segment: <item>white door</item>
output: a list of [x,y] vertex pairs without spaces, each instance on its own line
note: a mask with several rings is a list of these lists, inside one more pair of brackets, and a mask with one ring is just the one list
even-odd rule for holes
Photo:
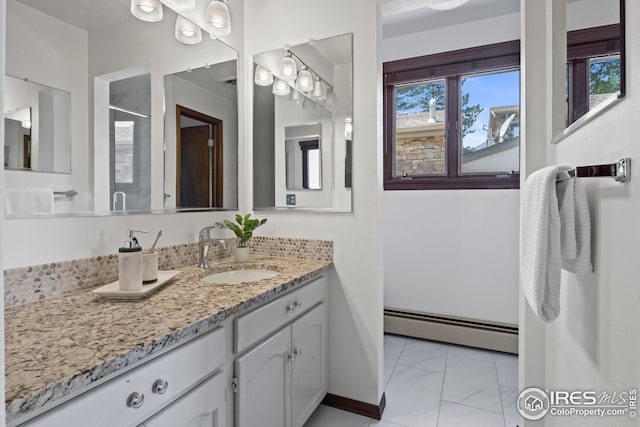
[[164,409],[137,427],[226,427],[226,419],[225,377],[222,373],[218,373],[204,382]]
[[292,377],[292,418],[294,427],[302,427],[306,421],[323,399],[326,392],[326,311],[325,304],[321,304],[293,323],[293,351],[296,355],[293,362]]
[[286,327],[251,351],[235,360],[235,373],[237,377],[238,385],[235,404],[235,427],[255,427],[259,426],[270,427],[291,427],[291,374],[289,357],[291,349],[291,327]]

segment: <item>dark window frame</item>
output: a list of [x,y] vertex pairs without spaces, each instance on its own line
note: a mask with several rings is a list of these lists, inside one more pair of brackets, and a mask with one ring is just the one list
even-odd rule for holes
[[[383,90],[384,120],[384,190],[467,189],[518,189],[520,178],[518,170],[508,174],[485,173],[471,174],[462,174],[459,170],[459,158],[462,152],[459,128],[460,119],[459,102],[459,83],[462,76],[477,73],[496,72],[520,69],[520,40],[506,42],[383,63],[384,86]],[[445,129],[446,175],[401,177],[393,174],[395,155],[396,116],[395,111],[395,86],[443,78],[446,82],[446,124]]]
[[619,24],[603,26],[571,31],[567,32],[567,41],[568,85],[569,90],[568,97],[568,125],[573,123],[589,111],[589,61],[594,58],[620,54],[621,78],[620,96],[624,96],[625,91],[624,72],[624,40],[621,32],[623,27]]

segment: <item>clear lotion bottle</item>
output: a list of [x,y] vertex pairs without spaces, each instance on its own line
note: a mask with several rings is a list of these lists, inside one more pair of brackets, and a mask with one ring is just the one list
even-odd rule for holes
[[143,271],[143,261],[142,250],[134,234],[137,230],[128,230],[128,239],[124,242],[124,246],[119,248],[118,252],[119,284],[120,291],[139,291],[142,289]]

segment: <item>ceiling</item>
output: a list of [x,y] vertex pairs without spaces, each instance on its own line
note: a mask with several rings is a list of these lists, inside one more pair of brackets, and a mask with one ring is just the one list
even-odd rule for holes
[[52,16],[60,20],[90,32],[132,19],[135,19],[130,12],[130,0],[17,0],[18,2]]
[[520,12],[520,0],[470,0],[462,6],[453,10],[441,11],[431,9],[426,6],[429,0],[396,0],[382,4],[380,10],[383,17],[383,38],[390,38],[433,29],[456,25],[503,15]]

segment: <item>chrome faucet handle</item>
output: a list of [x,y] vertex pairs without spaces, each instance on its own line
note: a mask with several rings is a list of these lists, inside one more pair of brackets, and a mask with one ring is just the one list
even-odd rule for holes
[[199,237],[202,238],[210,238],[210,230],[215,229],[227,228],[222,223],[218,222],[217,222],[212,226],[210,226],[202,228],[199,233]]
[[226,228],[225,224],[221,222],[216,222],[213,227],[217,228],[218,229],[222,229]]

